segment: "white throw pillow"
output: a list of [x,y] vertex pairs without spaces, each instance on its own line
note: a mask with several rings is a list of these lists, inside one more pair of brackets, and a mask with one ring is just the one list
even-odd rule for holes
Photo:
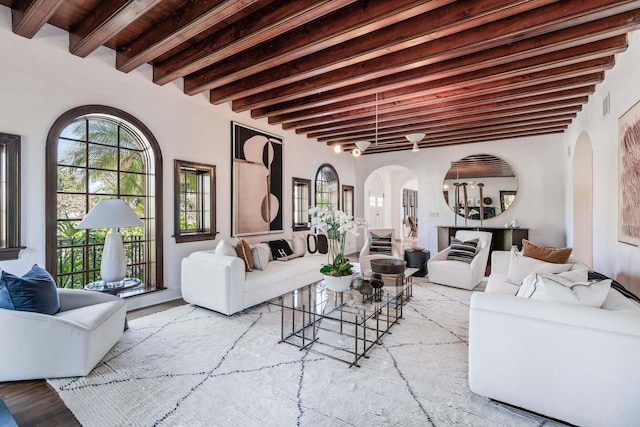
[[305,238],[302,236],[294,234],[293,237],[291,246],[294,254],[300,257],[305,255],[307,249],[306,242]]
[[597,308],[601,307],[607,297],[610,289],[611,283],[610,279],[592,282],[587,281],[587,271],[573,271],[556,274],[544,274],[532,273],[525,278],[516,295],[516,296],[533,299],[550,301],[563,302],[573,304],[579,304]]
[[215,251],[216,255],[223,255],[237,257],[237,253],[234,246],[230,243],[223,239],[217,244]]
[[254,270],[264,270],[267,266],[270,259],[271,252],[269,246],[263,243],[258,243],[251,246],[251,250],[253,258],[254,265],[253,266]]
[[507,281],[513,284],[520,285],[527,276],[531,273],[559,273],[571,270],[572,264],[558,264],[542,261],[534,258],[526,257],[516,252],[511,252],[509,266],[507,276]]

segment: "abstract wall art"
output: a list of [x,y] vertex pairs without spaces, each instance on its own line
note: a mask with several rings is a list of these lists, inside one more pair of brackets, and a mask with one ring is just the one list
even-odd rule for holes
[[276,233],[283,232],[283,138],[233,122],[232,123],[232,236],[239,236]]
[[619,207],[618,241],[636,246],[640,245],[640,124],[640,102],[638,102],[619,118],[619,197],[618,201]]

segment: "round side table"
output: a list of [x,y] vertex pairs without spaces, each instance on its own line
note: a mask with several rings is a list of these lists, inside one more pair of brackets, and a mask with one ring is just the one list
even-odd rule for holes
[[418,277],[423,277],[428,274],[427,263],[430,257],[430,251],[422,248],[411,248],[405,250],[404,254],[404,258],[407,263],[407,268],[417,268],[420,270],[412,275]]

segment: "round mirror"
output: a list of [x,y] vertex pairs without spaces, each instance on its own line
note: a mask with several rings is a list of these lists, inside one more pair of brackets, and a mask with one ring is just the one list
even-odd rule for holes
[[515,199],[517,193],[518,183],[516,174],[512,167],[504,160],[492,155],[480,154],[466,157],[460,160],[451,163],[451,167],[445,177],[443,185],[443,192],[445,201],[450,208],[459,215],[471,219],[481,220],[496,217],[508,209]]

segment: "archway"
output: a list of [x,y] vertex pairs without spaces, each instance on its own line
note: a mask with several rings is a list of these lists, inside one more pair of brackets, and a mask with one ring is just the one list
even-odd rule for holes
[[591,267],[593,264],[593,152],[591,142],[589,136],[586,132],[582,132],[577,140],[574,152],[573,175],[573,256]]
[[[406,210],[403,204],[403,189],[417,190],[417,177],[413,172],[404,166],[396,165],[389,165],[377,169],[371,172],[364,182],[364,217],[371,228],[394,228],[397,238],[406,237],[405,214]],[[415,211],[419,207],[415,206]],[[415,203],[417,204],[417,197]]]

